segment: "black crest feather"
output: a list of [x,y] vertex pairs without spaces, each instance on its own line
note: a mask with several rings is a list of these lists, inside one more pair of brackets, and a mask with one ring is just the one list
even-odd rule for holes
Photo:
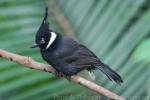
[[46,22],[48,14],[48,8],[46,6],[45,11],[45,15],[43,21],[44,22]]

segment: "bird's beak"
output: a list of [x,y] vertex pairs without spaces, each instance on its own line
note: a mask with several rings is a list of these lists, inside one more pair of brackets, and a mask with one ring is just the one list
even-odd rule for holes
[[39,45],[35,43],[30,47],[33,48],[39,47]]

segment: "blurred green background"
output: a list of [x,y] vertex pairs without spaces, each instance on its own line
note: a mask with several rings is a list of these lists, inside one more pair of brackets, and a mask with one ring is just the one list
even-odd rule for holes
[[[44,15],[45,5],[49,6],[49,18],[50,28],[56,31],[70,36],[77,39],[81,43],[85,45],[90,49],[104,62],[110,66],[115,70],[123,77],[124,83],[120,86],[114,83],[109,81],[108,78],[99,71],[95,71],[96,77],[97,75],[96,83],[118,94],[123,96],[129,100],[137,100],[149,99],[150,93],[150,77],[149,79],[150,71],[149,65],[150,59],[150,0],[46,0],[48,1],[40,0],[0,0],[0,48],[6,50],[19,54],[27,56],[30,56],[36,60],[45,63],[42,59],[38,49],[31,49],[29,48],[34,41],[36,31],[37,31],[42,21]],[[68,81],[63,78],[58,78],[51,74],[33,69],[29,69],[22,66],[6,60],[0,58],[0,100],[60,100],[59,96],[71,96],[68,98],[63,99],[66,100],[77,100],[79,96],[81,100],[85,100],[81,97],[90,96],[88,97],[97,95],[90,92],[78,85]],[[102,100],[106,99],[105,97],[101,97]]]

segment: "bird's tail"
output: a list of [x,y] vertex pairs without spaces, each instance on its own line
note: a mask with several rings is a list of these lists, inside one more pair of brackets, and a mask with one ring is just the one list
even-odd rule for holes
[[123,82],[123,81],[120,75],[118,74],[107,65],[103,63],[101,63],[100,66],[95,66],[102,71],[110,80],[114,80],[115,82],[119,84]]

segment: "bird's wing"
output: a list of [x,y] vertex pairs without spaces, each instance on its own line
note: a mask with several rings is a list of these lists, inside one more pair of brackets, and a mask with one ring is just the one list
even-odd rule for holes
[[123,81],[120,76],[119,74],[118,74],[107,65],[100,61],[98,57],[91,51],[89,49],[82,45],[80,45],[77,50],[73,55],[67,57],[66,62],[75,65],[75,66],[78,71],[86,69],[89,70],[97,68],[103,72],[110,80],[114,80],[115,82],[119,83],[119,84],[123,82]]
[[100,61],[98,57],[91,51],[86,47],[82,45],[80,45],[78,51],[79,57],[77,61],[75,63],[79,65],[90,66],[90,67],[95,66],[100,63]]
[[89,70],[97,68],[101,70],[110,80],[114,80],[115,82],[119,83],[119,84],[123,82],[119,74],[118,74],[107,65],[100,61],[98,57],[91,51],[89,49],[82,45],[79,45],[78,50],[77,48],[77,52],[76,50],[72,55],[65,57],[65,61],[70,64],[73,64],[78,72],[79,71],[86,69]]
[[94,53],[84,46],[83,45],[79,45],[78,49],[73,53],[69,56],[67,56],[64,58],[66,62],[72,64],[76,65],[77,68],[82,69],[94,69],[96,65],[100,64],[100,59],[99,61],[98,57],[96,57]]

